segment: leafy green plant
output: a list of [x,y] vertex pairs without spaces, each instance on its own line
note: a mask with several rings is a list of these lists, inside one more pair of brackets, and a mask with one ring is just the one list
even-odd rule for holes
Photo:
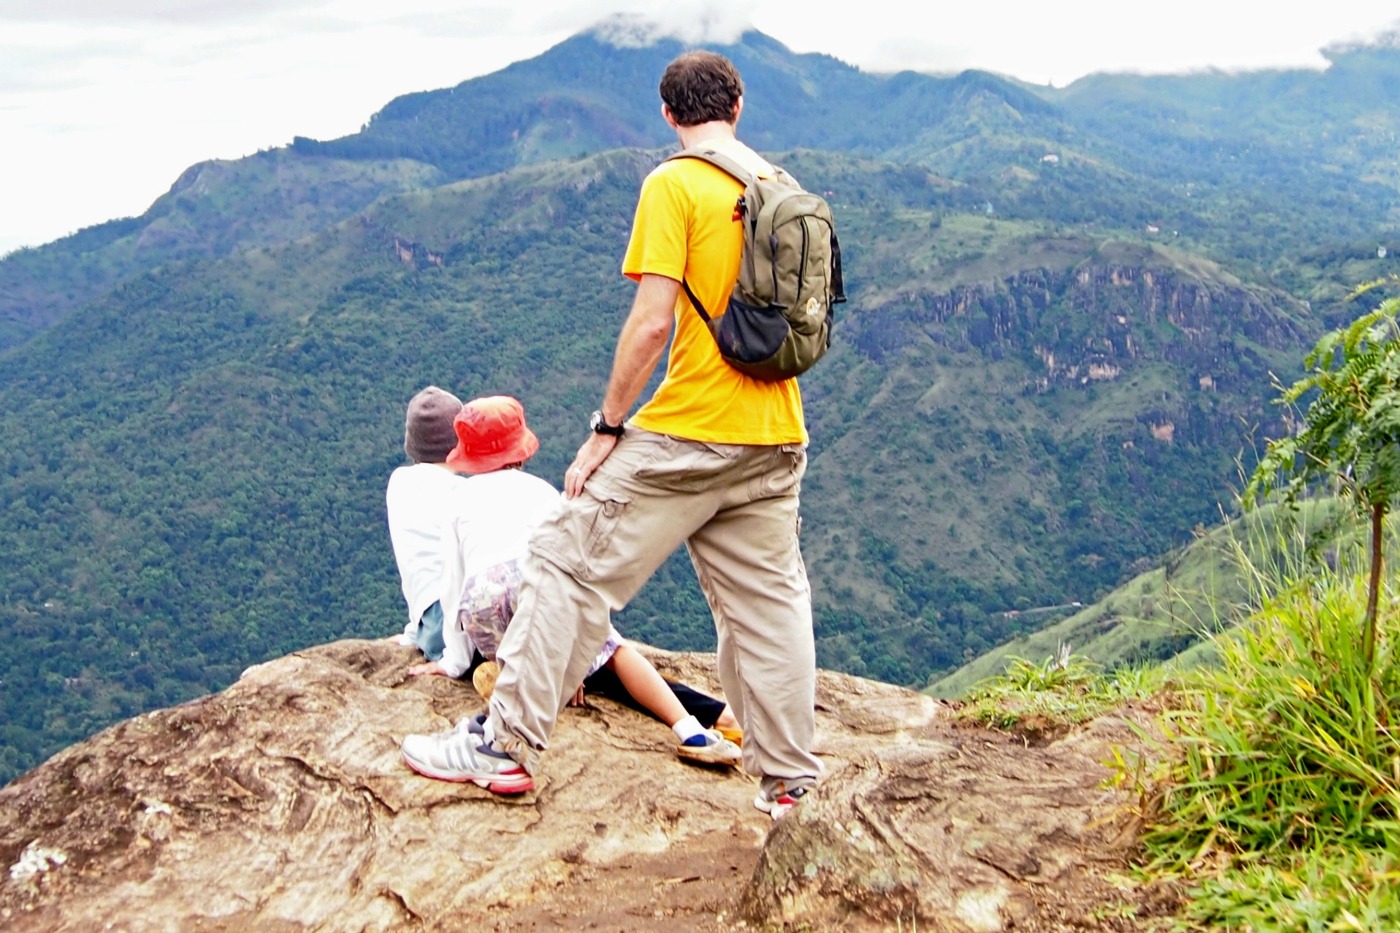
[[[1400,483],[1400,302],[1391,300],[1354,322],[1323,337],[1305,359],[1306,375],[1281,395],[1283,405],[1312,397],[1294,435],[1271,443],[1246,487],[1245,500],[1254,515],[1262,499],[1275,493],[1312,519],[1294,526],[1275,522],[1276,547],[1238,542],[1239,562],[1256,608],[1237,628],[1212,637],[1214,663],[1185,673],[1162,727],[1176,753],[1148,781],[1147,874],[1193,880],[1185,919],[1208,928],[1271,930],[1395,929],[1400,922],[1400,898],[1393,883],[1400,857],[1400,741],[1392,726],[1400,700],[1400,661],[1395,646],[1400,627],[1400,600],[1389,586],[1383,559],[1387,516]],[[1322,485],[1339,498],[1311,496]]]
[[1280,404],[1295,405],[1306,396],[1313,396],[1296,434],[1271,441],[1245,489],[1245,503],[1253,505],[1277,489],[1292,503],[1322,482],[1329,482],[1370,521],[1371,561],[1364,623],[1364,644],[1368,664],[1374,659],[1376,615],[1383,565],[1382,537],[1385,517],[1400,486],[1400,299],[1390,299],[1351,324],[1324,335],[1304,360],[1306,374],[1281,393]]

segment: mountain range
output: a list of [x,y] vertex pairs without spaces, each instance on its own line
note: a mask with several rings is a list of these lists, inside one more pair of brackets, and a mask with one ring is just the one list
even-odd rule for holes
[[[383,485],[401,453],[403,403],[421,385],[520,396],[544,445],[531,469],[557,483],[597,404],[631,292],[617,269],[639,182],[674,143],[659,117],[655,82],[680,43],[623,44],[613,22],[488,76],[390,101],[356,134],[191,166],[143,216],[117,220],[0,259],[0,511],[0,705],[0,777],[9,777],[113,720],[227,686],[246,665],[335,638],[390,634],[403,614],[384,524]],[[1231,511],[1239,471],[1283,420],[1270,400],[1320,331],[1360,309],[1352,288],[1391,269],[1400,183],[1395,152],[1400,51],[1391,43],[1331,50],[1328,70],[1151,77],[1096,75],[1054,90],[975,71],[953,76],[868,73],[753,32],[725,47],[747,80],[740,135],[833,204],[849,286],[829,356],[802,381],[812,437],[802,533],[816,601],[820,664],[855,674],[918,686],[1033,627],[1027,608],[1093,600]],[[671,649],[708,650],[714,635],[684,556],[672,559],[617,620],[624,634]]]

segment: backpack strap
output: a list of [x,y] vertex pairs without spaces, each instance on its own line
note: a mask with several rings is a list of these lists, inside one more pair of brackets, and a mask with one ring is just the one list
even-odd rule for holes
[[832,304],[844,303],[847,299],[844,289],[844,282],[842,270],[840,246],[833,228],[830,238],[832,262]]
[[727,154],[712,148],[701,146],[682,150],[668,157],[666,161],[684,158],[692,158],[707,162],[721,169],[746,186],[750,185],[754,181],[755,175],[735,159]]
[[[732,157],[715,149],[707,147],[691,147],[669,156],[665,161],[686,158],[691,158],[706,162],[726,172],[746,187],[753,183],[755,175]],[[681,284],[690,302],[703,321],[707,324],[711,323],[711,318],[687,281],[683,278]]]
[[681,282],[682,287],[689,300],[699,316],[707,324],[711,323],[711,318],[704,308],[702,304],[684,277]]

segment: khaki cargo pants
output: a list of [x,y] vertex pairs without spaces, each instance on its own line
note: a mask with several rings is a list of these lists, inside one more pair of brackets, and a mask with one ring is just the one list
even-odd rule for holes
[[686,543],[716,625],[719,675],[726,698],[744,730],[743,762],[746,772],[763,777],[766,788],[781,779],[789,789],[814,784],[823,768],[811,751],[814,732],[815,655],[809,586],[798,543],[798,493],[807,458],[802,445],[760,446],[706,444],[629,428],[612,453],[589,479],[583,494],[568,501],[534,534],[526,561],[519,605],[497,653],[501,671],[490,705],[490,726],[499,746],[535,774],[558,715],[583,678],[610,629],[610,613],[623,607],[679,544]]

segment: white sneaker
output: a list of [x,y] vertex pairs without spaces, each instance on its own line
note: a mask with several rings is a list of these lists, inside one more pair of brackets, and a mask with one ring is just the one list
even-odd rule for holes
[[401,744],[401,752],[406,764],[419,774],[439,780],[474,783],[496,794],[510,795],[528,792],[534,787],[532,778],[518,762],[486,741],[484,736],[470,728],[477,723],[476,717],[466,717],[451,729],[434,734],[405,736]]
[[754,798],[754,806],[758,809],[769,814],[776,821],[784,816],[793,809],[806,797],[810,788],[802,787],[786,790],[780,781],[771,792],[761,792]]

